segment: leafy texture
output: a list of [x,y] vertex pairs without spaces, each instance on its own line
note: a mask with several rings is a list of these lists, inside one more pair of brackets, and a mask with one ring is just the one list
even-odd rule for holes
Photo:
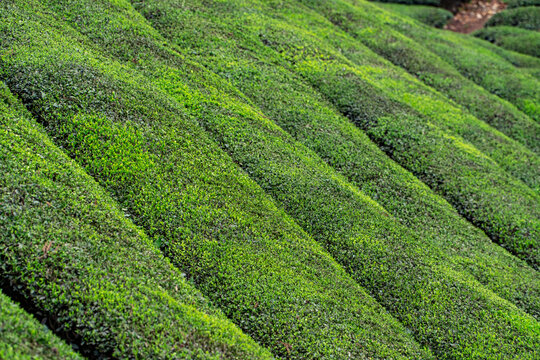
[[[222,92],[228,86],[202,69],[193,72],[177,59],[169,58],[166,74],[155,52],[147,53],[138,47],[136,67],[198,119],[204,128],[231,157],[305,229],[316,239],[379,301],[410,328],[420,342],[434,348],[437,353],[469,354],[473,356],[494,356],[493,351],[504,352],[510,356],[517,351],[521,357],[529,357],[531,350],[516,344],[495,348],[490,346],[481,350],[471,350],[479,342],[496,342],[485,337],[481,340],[473,339],[467,332],[459,333],[459,347],[455,350],[444,343],[457,331],[442,332],[438,325],[442,322],[455,324],[455,316],[464,312],[468,313],[467,328],[473,329],[505,327],[507,333],[508,321],[515,324],[515,337],[533,336],[534,332],[519,330],[522,326],[533,326],[536,322],[520,311],[516,311],[513,320],[493,316],[502,305],[506,314],[515,312],[488,291],[466,274],[450,270],[444,257],[438,250],[426,244],[386,215],[384,210],[337,175],[313,153],[291,139],[279,128],[259,115],[258,111]],[[99,15],[105,11],[96,11],[84,21],[85,27],[80,30],[92,38],[102,48],[108,49],[119,58],[129,58],[123,49],[106,40],[116,38],[112,34],[104,39],[92,36],[91,23],[100,24]],[[135,13],[133,23],[139,34],[148,32],[145,39],[153,37],[151,28],[138,24],[137,17]],[[453,307],[453,311],[444,314],[435,306],[422,306],[424,297],[446,309]],[[492,308],[490,316],[484,316],[477,308]],[[102,29],[102,34],[117,31],[115,26]],[[442,283],[455,284],[452,292],[447,291]],[[172,253],[172,258],[181,259],[184,253]],[[299,341],[290,342],[295,348]],[[128,20],[124,17],[121,23],[126,24]],[[430,293],[441,293],[436,298]],[[478,302],[485,305],[470,305]],[[235,14],[229,9],[226,13]]]
[[268,352],[261,349],[206,301],[161,255],[144,234],[130,223],[113,202],[84,171],[54,146],[41,129],[2,84],[0,88],[0,233],[1,283],[46,317],[52,329],[68,337],[91,356],[174,359],[181,357],[204,358],[271,358]]
[[496,14],[488,20],[485,27],[496,26],[513,26],[524,29],[536,31],[540,30],[540,7],[536,6],[526,6],[506,10]]
[[386,10],[398,13],[402,15],[410,17],[430,26],[438,28],[443,28],[446,24],[454,15],[449,11],[441,8],[431,6],[419,5],[412,5],[389,3],[377,3],[378,6]]
[[[393,100],[388,100],[383,90],[367,90],[365,86],[359,86],[361,80],[352,69],[339,65],[332,64],[333,58],[320,57],[316,53],[303,51],[300,44],[285,44],[286,38],[291,39],[291,31],[271,31],[279,39],[271,43],[280,51],[284,52],[295,65],[349,118],[368,133],[373,140],[396,161],[419,177],[433,189],[444,196],[465,217],[488,233],[492,238],[501,243],[507,243],[506,247],[517,253],[522,253],[521,257],[528,260],[533,266],[538,267],[538,236],[540,229],[538,221],[538,195],[507,176],[502,172],[483,154],[460,142],[460,139],[447,133],[430,122],[424,121],[413,111]],[[344,4],[343,9],[348,9],[350,17],[362,14],[354,7],[347,7]],[[307,57],[302,65],[294,58],[295,54],[306,53]],[[530,214],[519,215],[507,206],[514,201],[516,211],[531,211]],[[417,52],[418,60],[427,58],[427,54]],[[441,150],[449,147],[456,149],[442,155]],[[497,188],[503,187],[508,190],[487,190],[493,186]],[[385,34],[381,31],[370,37],[371,43],[378,34]],[[507,195],[517,190],[512,200]],[[352,19],[347,21],[347,26],[355,24]],[[393,42],[400,47],[405,41]],[[377,44],[389,44],[384,41],[378,41]],[[425,69],[430,67],[423,59]],[[535,180],[528,181],[533,187]],[[440,72],[436,77],[442,80]],[[523,225],[523,232],[517,230]],[[539,171],[534,166],[534,172]]]
[[534,31],[507,26],[496,26],[492,27],[488,27],[480,30],[474,33],[474,36],[488,41],[504,48],[510,50],[533,56],[540,58],[540,34],[538,31]]
[[[532,93],[525,91],[514,105],[479,86],[435,52],[407,34],[403,26],[411,26],[414,37],[439,36],[437,31],[362,2],[276,1],[238,0],[219,1],[133,0],[25,0],[0,4],[0,77],[21,100],[55,144],[99,183],[93,185],[122,209],[121,217],[150,249],[153,241],[155,261],[174,264],[184,290],[199,301],[174,298],[191,307],[181,315],[205,314],[216,324],[205,338],[165,353],[167,338],[159,338],[155,353],[113,353],[94,347],[96,357],[256,358],[272,356],[247,336],[280,358],[534,359],[540,343],[538,273],[523,261],[538,267],[538,123],[514,106]],[[375,36],[394,36],[394,42],[434,60],[434,69],[465,87],[435,88],[381,53],[372,43],[389,41]],[[518,84],[534,83],[535,60],[469,37],[455,39],[462,52],[474,43],[509,74],[517,74]],[[173,336],[168,329],[204,329],[203,325],[180,321],[180,326],[168,325],[174,309],[153,320],[164,321],[163,336]],[[388,34],[361,34],[364,10]],[[125,329],[111,332],[120,335],[148,329],[120,312]],[[172,290],[153,277],[147,288]],[[104,246],[103,253],[121,258],[125,252]],[[65,339],[79,333],[53,326]],[[118,296],[140,287],[131,282]],[[68,314],[66,322],[79,320],[78,313]],[[91,225],[109,229],[107,221]],[[145,334],[155,334],[153,321]],[[86,213],[79,218],[92,221]]]
[[[245,31],[240,31],[233,37],[225,26],[219,27],[217,17],[211,17],[210,10],[207,18],[200,15],[196,18],[185,16],[185,12],[168,7],[164,1],[145,4],[143,12],[160,30],[190,53],[200,54],[196,58],[248,95],[268,116],[295,138],[306,145],[366,193],[376,200],[405,224],[426,236],[474,274],[478,279],[503,296],[523,305],[532,314],[539,315],[537,291],[538,278],[537,273],[494,244],[480,231],[464,221],[448,203],[436,195],[407,171],[398,166],[371,142],[369,138],[336,111],[298,76],[282,67],[274,66],[280,55],[271,53],[263,44],[256,45]],[[182,30],[185,27],[200,30],[210,38],[206,39]],[[153,19],[151,14],[160,11],[170,16]],[[496,261],[501,271],[492,271]]]
[[[479,40],[460,34],[442,31],[426,27],[380,9],[373,5],[360,0],[355,1],[329,0],[301,1],[327,17],[333,22],[378,53],[416,76],[427,84],[447,94],[450,98],[467,107],[477,116],[507,134],[514,133],[514,124],[526,121],[518,111],[501,99],[506,99],[530,117],[538,121],[540,117],[539,106],[540,87],[537,79],[530,76],[527,72],[518,70],[512,65],[525,66],[530,64],[511,63],[506,59],[486,49]],[[483,89],[473,84],[480,85]]]
[[48,329],[10,300],[7,296],[0,292],[0,358],[5,359],[19,360],[34,359],[55,359],[59,358],[76,360],[83,359],[72,350],[72,349],[59,339]]
[[[45,14],[28,16],[41,5],[34,3],[29,7],[18,6],[5,13],[14,21],[25,17],[24,26],[13,28],[14,41],[5,46],[15,46],[16,56],[5,59],[2,74],[67,153],[77,160],[112,194],[180,270],[242,329],[279,356],[297,358],[367,357],[382,358],[432,358],[429,351],[422,349],[403,326],[393,318],[347,275],[327,253],[266,196],[204,132],[181,107],[134,71],[118,63],[93,53],[84,38]],[[203,70],[185,61],[185,71],[204,74]],[[182,83],[171,80],[169,85],[182,92]],[[167,47],[158,46],[160,52],[169,53]],[[125,35],[126,43],[138,38]],[[146,44],[152,48],[164,42]],[[31,36],[45,28],[39,37]],[[33,98],[31,93],[38,93],[39,99]],[[140,45],[133,53],[145,48]],[[42,92],[52,96],[41,97]]]

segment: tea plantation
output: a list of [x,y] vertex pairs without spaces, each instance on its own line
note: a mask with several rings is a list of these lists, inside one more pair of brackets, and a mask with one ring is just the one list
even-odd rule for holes
[[499,46],[487,31],[477,38],[430,27],[395,5],[379,5],[360,0],[0,0],[0,360],[19,359],[540,359],[540,61],[532,50],[520,54]]

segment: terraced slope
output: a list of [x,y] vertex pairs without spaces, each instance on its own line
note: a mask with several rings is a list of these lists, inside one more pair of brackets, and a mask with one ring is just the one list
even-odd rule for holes
[[503,48],[540,58],[540,34],[538,31],[534,31],[508,26],[495,26],[482,29],[474,33],[474,36],[483,39]]
[[5,359],[19,360],[34,359],[55,359],[60,358],[74,360],[83,359],[79,355],[42,325],[33,317],[20,308],[19,306],[12,302],[10,298],[0,292],[0,358]]
[[[540,340],[537,272],[490,240],[451,207],[489,231],[489,236],[538,267],[538,195],[535,190],[536,154],[521,143],[502,134],[376,54],[310,8],[294,1],[265,2],[236,0],[223,2],[134,1],[114,0],[21,0],[0,4],[0,76],[41,125],[4,89],[7,119],[28,119],[8,122],[4,132],[6,166],[2,207],[39,208],[16,217],[0,214],[0,232],[16,228],[15,236],[2,236],[10,272],[3,271],[4,288],[18,291],[12,298],[30,303],[28,310],[45,312],[51,324],[59,335],[80,345],[84,353],[97,358],[348,358],[535,359]],[[455,114],[457,121],[412,100],[434,101]],[[53,200],[41,201],[44,192],[33,185],[39,176],[63,185],[44,187]],[[79,287],[84,278],[81,294],[56,296],[56,284]],[[58,163],[67,164],[61,175],[40,170]],[[98,311],[85,312],[78,304],[95,304]],[[53,156],[34,150],[43,141]],[[64,248],[53,248],[54,237],[64,239]],[[42,166],[37,170],[26,165],[30,160]],[[11,148],[22,142],[20,155]],[[38,258],[24,268],[24,259]],[[100,238],[93,248],[86,241]],[[104,201],[107,211],[95,210]],[[19,201],[18,193],[31,194]]]
[[221,357],[235,359],[256,358],[267,359],[272,357],[227,320],[220,311],[211,306],[152,245],[144,234],[136,228],[87,174],[56,147],[8,91],[2,83],[0,89],[0,230],[1,286],[46,318],[51,328],[78,345],[88,356],[156,358],[198,357],[209,358]]
[[[538,240],[536,220],[538,216],[537,195],[525,188],[496,169],[484,155],[463,144],[458,138],[444,132],[425,121],[413,121],[422,119],[417,113],[407,110],[407,106],[388,100],[383,91],[379,89],[366,90],[365,83],[349,68],[333,64],[333,57],[325,58],[317,54],[316,46],[311,47],[311,52],[303,50],[306,46],[299,40],[295,47],[290,44],[294,30],[281,29],[272,32],[276,49],[285,53],[290,63],[297,67],[323,93],[346,115],[369,134],[371,138],[395,160],[416,175],[437,192],[442,194],[461,214],[488,233],[492,238],[526,259],[534,266],[538,267],[538,254],[532,255],[537,252]],[[511,207],[517,211],[522,211],[526,208],[532,213],[517,216],[516,212],[508,207],[509,200],[517,205]],[[490,177],[497,173],[498,178],[480,183],[476,179],[484,178],[488,173]],[[442,155],[440,150],[449,147],[456,149]],[[493,191],[487,190],[494,185],[506,189]],[[299,68],[298,59],[304,59],[304,66]],[[515,192],[512,200],[505,194]],[[328,71],[328,65],[333,67],[333,74]],[[373,122],[374,117],[380,119],[377,124]],[[477,165],[471,167],[471,160]],[[312,66],[318,62],[321,66]]]
[[[395,16],[389,22],[393,28],[410,37],[438,55],[457,69],[465,76],[494,94],[509,101],[536,121],[540,121],[540,91],[539,81],[525,72],[516,71],[514,67],[505,58],[486,51],[477,45],[477,41],[465,35],[451,32],[446,32],[429,28],[412,23],[406,19]],[[358,2],[356,9],[363,9],[364,2]],[[352,3],[356,0],[346,0]],[[370,7],[364,10],[372,11]],[[477,61],[470,60],[475,58]]]
[[[139,45],[135,64],[149,76],[157,73],[156,84],[168,90],[173,97],[196,115],[205,127],[244,169],[270,193],[317,239],[324,243],[332,254],[380,301],[410,327],[415,326],[414,332],[422,343],[427,343],[441,352],[468,353],[477,341],[494,341],[487,338],[480,340],[474,339],[465,333],[460,333],[462,347],[456,351],[443,344],[451,333],[442,331],[436,325],[442,321],[452,322],[451,318],[459,313],[443,314],[434,307],[425,308],[416,296],[406,295],[412,293],[421,293],[426,297],[426,286],[436,288],[441,294],[432,300],[446,308],[451,306],[465,307],[469,317],[467,327],[496,329],[509,319],[491,318],[501,305],[516,316],[511,322],[516,323],[515,334],[518,338],[534,334],[519,328],[532,320],[519,311],[512,310],[499,299],[483,289],[465,274],[455,273],[434,265],[444,257],[436,250],[421,243],[424,249],[420,250],[420,242],[394,222],[385,218],[378,207],[369,200],[345,183],[306,149],[294,144],[283,132],[263,119],[247,107],[212,87],[210,73],[203,83],[204,69],[199,69],[196,77],[184,78],[182,74],[192,73],[184,66],[180,72],[171,67],[165,70],[160,67],[155,53],[150,56],[151,61],[147,61]],[[528,357],[529,348],[507,344],[496,351]],[[494,307],[491,316],[486,317],[470,306],[471,301],[480,301],[482,307]],[[425,281],[426,277],[433,277],[441,281],[458,284],[457,291],[447,292],[436,280]],[[385,263],[397,264],[395,260],[390,260],[389,253],[417,268],[413,271]],[[110,6],[107,11],[95,11],[94,17],[83,18],[86,27],[93,23],[100,24],[98,14],[111,14]],[[113,53],[128,59],[123,47],[131,41],[127,38],[122,47],[114,46]],[[108,48],[113,44],[106,40],[117,38],[110,33],[104,40],[97,38],[101,47]],[[383,264],[390,267],[385,277],[375,275]],[[382,238],[378,239],[378,228],[381,234],[392,232],[383,238],[388,244],[380,248]],[[429,321],[419,320],[425,312],[435,319]],[[394,298],[404,298],[405,303],[401,305],[395,304]],[[477,352],[479,356],[490,356],[491,350]],[[377,260],[380,264],[362,261],[363,257]],[[257,154],[275,154],[269,160]],[[295,172],[285,170],[294,163]],[[113,21],[109,29],[118,29]],[[144,34],[143,27],[139,27],[137,33]],[[102,28],[102,34],[108,34],[108,28]],[[306,196],[308,187],[314,196]],[[364,269],[357,267],[358,258]],[[92,8],[89,4],[78,9]],[[363,239],[359,245],[354,238]],[[156,49],[158,44],[146,46]],[[438,337],[428,342],[427,337]],[[398,273],[402,280],[394,278]],[[168,64],[174,64],[174,60],[170,59]],[[308,168],[312,175],[306,176]],[[368,224],[364,218],[372,219]],[[197,91],[196,83],[202,88]],[[84,30],[90,36],[92,31]],[[145,39],[154,38],[148,34]],[[356,258],[355,262],[351,262],[352,256]],[[385,295],[381,297],[383,287]],[[534,320],[529,324],[534,327]]]
[[[389,98],[388,93],[383,87],[363,79],[360,71],[353,65],[338,60],[340,55],[333,53],[320,53],[325,45],[306,32],[275,20],[266,20],[260,16],[254,19],[249,15],[239,21],[234,17],[235,24],[249,24],[256,29],[245,29],[244,32],[259,34],[264,33],[259,41],[276,49],[292,71],[300,73],[308,80],[354,122],[369,134],[374,141],[393,158],[423,180],[436,191],[442,194],[466,217],[489,233],[497,241],[529,261],[533,266],[537,266],[538,248],[537,235],[538,223],[538,195],[522,184],[510,177],[488,158],[458,137],[448,133],[431,123],[426,123],[425,118],[405,103]],[[225,9],[217,8],[215,13],[227,14],[233,12],[230,1]],[[537,178],[533,166],[529,179]],[[447,155],[441,157],[441,151],[448,151]]]
[[437,7],[432,6],[389,3],[380,2],[382,3],[374,3],[378,6],[388,11],[392,11],[404,16],[410,17],[427,25],[442,29],[454,15],[450,11]]
[[[303,11],[297,6],[292,6],[280,18],[285,19],[289,18],[298,19],[295,23],[304,29],[300,41],[305,41],[310,47],[308,51],[315,50],[325,63],[332,62],[334,67],[342,66],[348,69],[355,68],[355,76],[369,87],[373,87],[396,104],[403,104],[415,112],[423,115],[439,128],[463,138],[497,162],[502,167],[534,188],[538,186],[535,169],[540,169],[540,163],[538,156],[517,142],[510,139],[449,101],[444,95],[431,89],[401,69],[382,61],[380,57],[338,29],[325,19],[311,12]],[[531,121],[523,124],[522,132],[526,135],[521,139],[523,143],[529,144],[534,151],[538,150],[536,139],[540,138],[540,126]],[[328,46],[308,34],[313,33],[333,46]],[[288,31],[296,31],[293,27]]]
[[540,9],[538,1],[518,0],[516,1],[509,1],[507,9],[494,15],[486,24],[485,28],[478,31],[474,34],[475,36],[491,42],[504,48],[540,58],[540,35],[538,31],[540,28]]
[[[12,27],[11,41],[2,43],[13,48],[17,54],[3,63],[2,75],[63,148],[83,165],[119,202],[187,276],[239,326],[278,356],[302,358],[341,357],[350,353],[353,357],[432,358],[429,352],[419,346],[405,328],[393,318],[347,275],[327,253],[271,201],[204,133],[184,111],[134,71],[93,53],[84,39],[42,12],[33,12],[41,5],[37,3],[5,9],[7,23],[25,19],[24,26]],[[42,91],[52,96],[35,98],[31,95]]]
[[540,30],[540,6],[525,6],[523,7],[512,8],[496,14],[486,22],[486,27],[497,26],[511,26],[534,31]]
[[[218,27],[217,17],[208,10],[206,16],[188,17],[186,12],[172,7],[165,1],[147,2],[140,9],[154,25],[189,53],[196,53],[198,60],[232,82],[262,108],[265,114],[314,151],[322,158],[382,205],[401,221],[433,242],[495,292],[521,306],[535,316],[540,315],[538,292],[538,274],[493,243],[480,231],[461,218],[449,204],[435,194],[408,172],[398,166],[373,144],[365,135],[339,114],[319,95],[297,76],[284,68],[274,65],[280,58],[263,46],[256,46],[252,40],[246,37],[246,30],[233,35],[226,26]],[[209,34],[207,40],[196,34],[191,35],[183,29],[199,29],[205,34]],[[169,14],[165,17],[155,18],[151,15],[156,12]]]
[[490,51],[478,46],[475,40],[463,35],[441,31],[422,26],[394,15],[362,0],[352,1],[333,0],[327,1],[301,1],[325,17],[379,54],[411,73],[428,85],[435,88],[469,109],[473,114],[510,136],[515,132],[513,124],[527,121],[525,114],[538,121],[538,81],[523,71],[519,71],[504,59]]

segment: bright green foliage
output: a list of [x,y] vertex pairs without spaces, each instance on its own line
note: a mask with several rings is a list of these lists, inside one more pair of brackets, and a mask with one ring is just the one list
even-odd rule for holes
[[540,30],[540,7],[536,6],[524,6],[526,7],[521,7],[505,10],[496,14],[488,20],[485,26],[487,27],[496,26],[512,26],[525,29],[536,31]]
[[[131,51],[137,50],[136,67],[188,109],[239,165],[269,193],[307,230],[326,247],[339,262],[382,303],[394,314],[401,319],[419,340],[449,358],[463,356],[495,358],[495,353],[530,358],[538,340],[536,321],[510,304],[495,296],[466,274],[452,270],[443,254],[399,225],[386,211],[349,184],[311,152],[293,140],[279,128],[260,115],[259,111],[221,91],[228,86],[200,68],[192,72],[182,57],[166,57],[161,62],[155,51],[149,52],[143,49],[158,49],[158,43],[153,42],[144,48],[131,46]],[[81,31],[91,37],[100,48],[107,49],[121,58],[129,58],[125,49],[131,40],[127,38],[119,48],[110,40],[118,36],[118,29],[111,20],[112,10],[107,12],[110,26],[100,28],[102,36],[94,37],[92,27],[102,23],[100,15],[106,12],[88,10],[88,16],[75,12],[85,25]],[[158,37],[136,19],[130,24],[128,18],[120,21],[125,27],[134,26],[133,31],[149,39]],[[171,247],[169,251],[172,258],[181,262],[191,253]],[[207,287],[202,269],[194,281],[203,288]],[[184,262],[193,266],[209,263],[217,256],[207,256],[197,263]],[[63,7],[58,17],[70,18],[70,10]],[[164,182],[161,187],[170,202],[174,198],[172,192],[163,190],[167,186]],[[230,188],[230,196],[247,197]],[[241,260],[248,261],[249,253],[243,252]],[[161,161],[168,163],[176,163],[165,156]],[[293,350],[298,345],[299,340],[290,343]],[[458,343],[456,348],[448,344],[449,340]],[[82,160],[84,155],[77,151],[76,157]],[[232,206],[231,198],[222,206]],[[248,209],[253,205],[243,204],[242,209]],[[93,9],[88,3],[83,9]],[[531,345],[522,343],[527,338]],[[218,236],[227,237],[222,231]],[[453,290],[447,291],[450,283]],[[448,328],[442,329],[442,322]],[[290,355],[283,350],[283,356]],[[469,331],[461,331],[461,326]]]
[[[538,266],[538,242],[540,227],[538,217],[538,196],[505,175],[487,158],[453,136],[441,131],[425,120],[413,122],[422,118],[394,101],[389,101],[383,89],[379,91],[368,90],[355,71],[349,67],[335,64],[334,55],[326,58],[317,53],[318,48],[306,49],[303,40],[298,40],[298,35],[290,36],[296,31],[281,29],[272,32],[276,49],[283,51],[298,71],[302,71],[319,90],[327,95],[343,113],[369,133],[370,137],[396,161],[419,177],[432,188],[443,195],[464,216],[483,229],[493,238],[527,259],[534,266]],[[375,32],[368,38],[374,38],[384,32]],[[388,113],[393,113],[396,120],[389,120]],[[538,173],[538,168],[532,168],[532,173]],[[456,149],[442,153],[445,148]],[[422,56],[418,47],[418,59]],[[350,6],[351,15],[356,14]],[[394,41],[398,46],[404,42]],[[428,69],[429,63],[422,63]],[[291,39],[298,42],[293,45]],[[378,44],[388,43],[382,40]],[[385,118],[376,122],[376,118]]]
[[503,0],[507,5],[507,9],[530,6],[540,6],[540,0]]
[[[389,92],[382,87],[376,87],[362,78],[360,71],[340,58],[337,53],[323,53],[324,45],[307,34],[302,35],[302,30],[277,22],[268,21],[265,29],[254,29],[264,43],[280,52],[293,65],[292,69],[302,74],[344,113],[366,131],[387,152],[401,164],[420,177],[430,186],[442,194],[463,214],[474,223],[479,225],[500,242],[535,266],[538,262],[538,195],[510,177],[488,158],[457,137],[441,130],[404,104],[389,98]],[[252,24],[257,27],[264,23],[263,18],[249,19],[250,13],[239,24]],[[536,172],[532,172],[528,180],[534,181]],[[216,12],[231,13],[230,9],[224,11],[218,8]],[[399,118],[395,121],[388,121],[388,116]],[[442,157],[443,151],[449,152]]]
[[[275,64],[280,60],[262,44],[257,45],[246,31],[239,30],[233,34],[226,25],[219,25],[218,17],[211,14],[210,9],[195,16],[189,16],[187,12],[169,7],[165,1],[154,2],[146,1],[140,9],[156,27],[200,62],[231,82],[251,98],[268,116],[295,138],[316,152],[322,158],[382,205],[401,221],[441,247],[458,263],[491,289],[506,298],[520,305],[535,316],[540,316],[539,281],[537,273],[494,244],[480,231],[461,218],[448,203],[436,195],[411,174],[395,164],[357,128],[340,115],[296,75]],[[198,29],[197,33],[191,34],[183,29]],[[157,13],[166,13],[167,17],[153,17]],[[303,14],[297,18],[308,18],[308,14]],[[208,34],[206,38],[199,33]]]
[[[450,133],[464,138],[489,156],[505,169],[534,188],[538,187],[540,180],[537,175],[540,168],[540,159],[536,154],[483,123],[458,107],[450,103],[447,98],[431,89],[404,71],[388,63],[368,49],[349,37],[323,18],[312,13],[294,11],[300,7],[294,4],[289,12],[282,16],[290,22],[298,22],[307,29],[339,47],[340,52],[360,67],[356,69],[357,76],[361,78],[366,87],[375,87],[392,90],[386,91],[386,95],[399,102],[409,105],[415,110],[427,116],[440,127],[451,131]],[[539,144],[537,140],[540,136],[540,126],[529,119],[520,124],[520,133],[524,143],[528,143],[536,151],[540,151]],[[326,46],[315,43],[322,53],[331,53],[337,57],[336,61],[349,68],[353,65],[345,58]],[[189,47],[201,41],[190,39]],[[307,37],[301,41],[311,41]],[[256,41],[261,45],[258,38],[250,42]]]
[[378,6],[386,10],[410,17],[430,26],[438,28],[443,28],[446,24],[454,15],[449,11],[438,7],[419,5],[409,5],[390,3],[374,3]]
[[528,30],[507,26],[496,26],[484,28],[474,33],[474,36],[488,41],[504,48],[510,50],[533,56],[540,58],[540,32]]
[[4,288],[8,287],[43,315],[54,330],[67,336],[91,356],[98,356],[122,358],[159,359],[197,358],[204,359],[270,359],[270,354],[257,345],[207,302],[155,248],[144,234],[132,224],[113,202],[86,173],[51,143],[42,130],[2,84],[0,90],[0,282]]
[[[295,70],[300,72],[315,86],[333,102],[336,107],[363,130],[392,158],[419,177],[435,191],[442,194],[468,219],[482,228],[495,239],[535,266],[540,265],[538,237],[540,229],[537,194],[508,176],[494,163],[477,150],[454,135],[446,133],[418,114],[399,103],[388,99],[385,92],[378,89],[370,88],[356,75],[354,69],[337,66],[333,66],[322,57],[306,55],[298,55],[298,43],[291,45],[290,33],[274,42],[279,42],[282,48],[277,47],[294,65]],[[280,35],[284,33],[279,30],[266,37]]]
[[0,291],[0,359],[19,360],[46,359],[67,359],[76,360],[83,359],[67,345],[53,334],[33,317],[24,311],[9,298]]
[[[40,120],[58,143],[116,197],[138,225],[142,226],[179,268],[233,321],[280,357],[291,358],[394,358],[399,359],[432,358],[430,352],[421,348],[403,326],[393,318],[347,275],[327,253],[266,196],[200,128],[180,107],[133,70],[93,53],[87,40],[45,14],[45,10],[34,12],[40,5],[34,1],[27,6],[3,9],[6,17],[2,23],[10,29],[9,35],[2,38],[3,51],[14,50],[14,56],[3,57],[0,74]],[[212,80],[203,69],[185,61],[161,41],[153,41],[152,34],[134,33],[127,22],[108,22],[113,29],[126,34],[116,48],[132,64],[157,70],[157,59],[132,58],[126,50],[131,42],[137,44],[137,48],[130,48],[133,54],[147,54],[146,49],[155,50],[154,57],[172,55],[169,60],[188,74],[197,73],[211,92]],[[178,70],[161,68],[163,81],[182,95],[197,97],[175,78]],[[93,1],[88,3],[72,2],[76,14],[81,15],[101,3]],[[111,8],[129,11],[127,3],[117,2]],[[112,41],[105,26],[101,26],[103,39]],[[514,308],[510,317],[524,317]],[[96,7],[100,16],[111,12]],[[82,25],[91,18],[80,16]],[[19,19],[25,19],[24,23],[17,26]],[[61,9],[70,10],[67,3]]]
[[427,84],[446,94],[457,102],[467,107],[473,114],[510,136],[515,121],[524,121],[522,115],[505,102],[495,96],[490,96],[465,78],[468,78],[492,93],[511,102],[534,119],[540,120],[540,86],[537,79],[513,67],[508,61],[478,45],[479,40],[460,34],[429,28],[404,18],[392,14],[362,0],[301,0],[301,2],[327,16],[331,21],[345,30],[378,53],[416,76]]
[[[450,206],[389,159],[356,127],[337,112],[311,85],[377,140],[383,149],[427,179],[443,179],[433,187],[481,192],[481,201],[501,193],[508,197],[518,220],[530,215],[524,227],[537,225],[537,195],[460,136],[464,123],[488,134],[493,130],[469,116],[447,125],[412,108],[403,85],[396,86],[398,96],[385,88],[389,86],[355,56],[354,40],[337,31],[322,36],[321,18],[305,19],[306,13],[294,13],[287,2],[225,1],[132,1],[150,22],[176,44],[171,46],[124,0],[27,1],[2,8],[0,27],[0,75],[46,128],[56,143],[88,170],[117,200],[136,224],[141,226],[180,270],[232,320],[276,355],[285,358],[433,358],[430,349],[441,359],[533,359],[540,344],[540,326],[535,319],[481,285],[464,268],[534,314],[538,279],[533,270],[489,242],[481,232],[468,225],[474,238],[442,247],[434,229],[423,238],[420,225],[406,219],[409,207],[401,208],[387,198],[391,214],[358,189],[360,172],[373,186],[395,173],[392,186],[399,192],[401,179],[410,182],[413,195],[424,192],[454,219],[459,219]],[[288,122],[296,122],[305,93],[305,110],[322,108],[330,126],[312,132],[299,122],[297,134]],[[364,54],[397,80],[409,79],[411,87],[443,101],[444,96],[425,88],[367,50]],[[355,152],[357,144],[378,159],[374,172],[363,174],[360,152],[348,170],[346,150]],[[317,137],[330,130],[336,132],[336,149],[316,141]],[[405,325],[401,325],[359,287],[337,262]],[[271,92],[281,79],[291,86],[291,98],[285,97],[286,86],[264,99],[263,92]],[[333,48],[340,35],[348,49],[347,59]],[[269,198],[268,194],[322,245],[318,244]],[[509,284],[521,268],[525,279],[514,284],[517,296]],[[452,251],[466,252],[467,242],[471,248],[469,260],[453,255]],[[497,257],[491,266],[482,254],[491,252]],[[347,130],[352,135],[345,148],[340,144]],[[510,140],[501,135],[506,150],[514,148]],[[312,20],[314,33],[301,29]],[[523,250],[522,256],[534,258],[536,252]],[[294,138],[277,126],[273,119],[294,134]],[[493,281],[496,277],[505,280],[499,289]],[[378,174],[376,166],[393,170]],[[328,166],[315,152],[335,167]],[[508,266],[508,278],[501,272]]]
[[[405,18],[394,17],[389,22],[392,27],[421,44],[439,56],[458,70],[467,77],[494,94],[511,102],[536,121],[540,121],[540,83],[538,79],[531,76],[525,71],[518,71],[512,65],[526,67],[530,64],[527,60],[524,64],[516,63],[512,64],[510,60],[511,56],[502,56],[483,49],[478,40],[463,34],[433,29],[428,29],[411,23]],[[359,1],[357,9],[364,9]],[[370,11],[372,8],[364,8]],[[537,13],[537,9],[532,11]],[[355,0],[346,0],[350,2]]]
[[[450,134],[459,136],[493,159],[502,167],[534,189],[537,189],[540,183],[537,175],[540,168],[540,161],[537,155],[479,120],[451,102],[443,95],[435,91],[397,67],[391,65],[347,35],[337,31],[330,22],[313,13],[299,10],[299,6],[289,8],[282,18],[297,19],[296,23],[307,31],[299,32],[302,36],[299,42],[303,42],[302,47],[316,49],[320,58],[327,58],[321,62],[337,68],[342,67],[343,72],[352,71],[365,88],[374,88],[396,103],[404,105],[416,113],[422,114],[438,127]],[[536,152],[540,151],[537,140],[540,136],[540,125],[530,120],[521,124],[523,142],[528,143]],[[335,47],[328,46],[310,35],[307,30]],[[293,27],[290,31],[295,32]]]

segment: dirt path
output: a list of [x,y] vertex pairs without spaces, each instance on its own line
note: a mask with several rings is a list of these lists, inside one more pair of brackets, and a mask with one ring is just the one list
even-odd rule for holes
[[448,23],[445,27],[445,29],[462,33],[469,33],[482,28],[487,21],[495,14],[505,9],[506,8],[506,4],[499,0],[472,0],[467,3],[461,3],[457,9],[450,9],[455,15]]

